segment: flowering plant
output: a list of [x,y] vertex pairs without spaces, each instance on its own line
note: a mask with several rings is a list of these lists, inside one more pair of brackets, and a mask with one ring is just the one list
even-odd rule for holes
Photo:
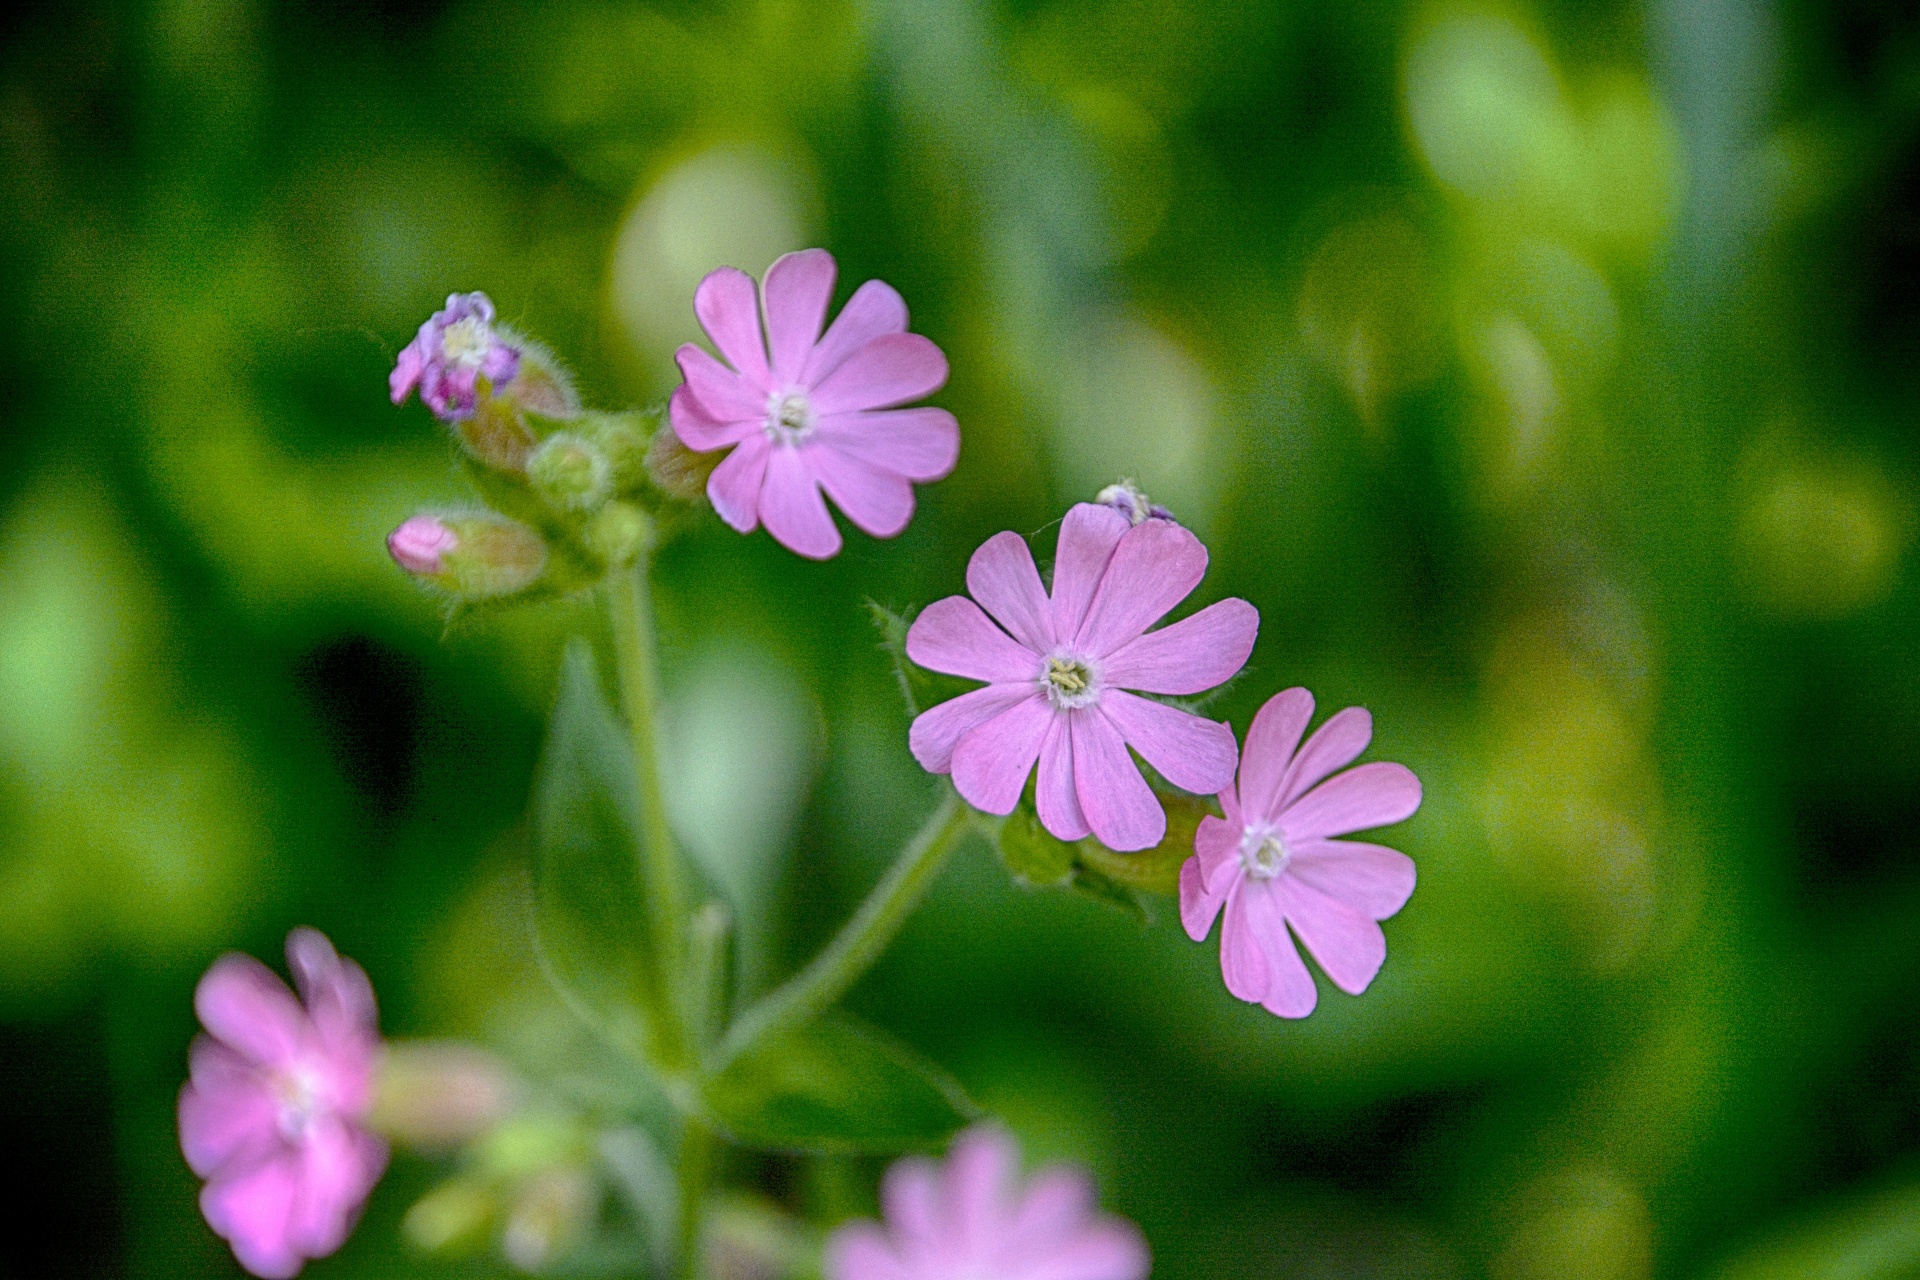
[[[1200,941],[1223,913],[1220,958],[1228,992],[1289,1018],[1308,1015],[1317,997],[1293,935],[1343,991],[1362,992],[1385,959],[1380,926],[1413,892],[1413,863],[1393,850],[1338,838],[1410,816],[1420,784],[1398,764],[1350,765],[1371,738],[1365,711],[1341,711],[1300,747],[1313,702],[1301,688],[1276,695],[1253,721],[1243,755],[1231,727],[1177,701],[1231,681],[1250,659],[1260,619],[1250,603],[1230,598],[1158,626],[1204,579],[1209,553],[1194,533],[1125,482],[1064,513],[1047,581],[1025,537],[1004,531],[984,541],[965,570],[966,589],[906,618],[875,610],[910,701],[913,758],[952,785],[860,907],[814,959],[757,1001],[737,1003],[730,988],[731,920],[683,858],[667,819],[649,566],[656,548],[706,500],[727,524],[820,560],[843,547],[828,499],[864,534],[891,538],[912,519],[916,491],[957,465],[961,430],[946,409],[912,405],[944,384],[948,364],[886,283],[867,281],[828,326],[834,259],[811,249],[776,261],[760,284],[728,267],[701,282],[693,307],[721,358],[689,344],[677,356],[684,381],[661,414],[590,411],[551,352],[498,323],[485,294],[453,295],[401,353],[389,386],[396,403],[416,392],[453,433],[483,506],[411,516],[388,539],[394,562],[462,612],[591,591],[604,600],[611,626],[616,702],[587,641],[569,648],[532,802],[535,924],[546,972],[591,1039],[574,1069],[607,1076],[617,1106],[573,1107],[475,1048],[381,1043],[368,978],[310,929],[287,943],[299,999],[255,960],[227,956],[203,980],[196,1005],[205,1027],[179,1107],[181,1141],[209,1223],[254,1275],[285,1278],[340,1246],[385,1167],[389,1143],[460,1154],[461,1170],[408,1213],[408,1235],[430,1250],[493,1234],[512,1263],[536,1270],[599,1237],[630,1270],[685,1277],[739,1273],[729,1257],[755,1249],[754,1275],[824,1273],[831,1280],[1140,1280],[1150,1265],[1146,1242],[1128,1222],[1098,1212],[1087,1175],[1063,1166],[1017,1184],[1017,1148],[948,1075],[836,1004],[888,946],[956,846],[979,836],[1024,884],[1070,886],[1125,905],[1178,888],[1182,923]],[[829,1153],[924,1152],[953,1140],[945,1166],[911,1155],[886,1175],[883,1223],[851,1222],[824,1239],[791,1220],[748,1233],[722,1185],[728,1148]],[[981,687],[923,706],[929,672],[979,682]],[[599,1188],[610,1179],[624,1188],[623,1212],[602,1213]]]

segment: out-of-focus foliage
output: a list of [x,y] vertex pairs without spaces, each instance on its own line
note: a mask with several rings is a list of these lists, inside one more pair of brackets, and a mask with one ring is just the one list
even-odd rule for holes
[[[1214,554],[1202,600],[1240,594],[1263,611],[1253,668],[1211,707],[1237,725],[1288,684],[1374,711],[1378,756],[1418,770],[1427,804],[1392,840],[1421,866],[1374,989],[1289,1024],[1233,1001],[1163,899],[1147,925],[1088,896],[1017,886],[977,840],[851,1003],[1018,1130],[1031,1156],[1090,1164],[1111,1207],[1142,1222],[1161,1277],[1892,1278],[1920,1269],[1911,1180],[1920,1152],[1920,589],[1912,565],[1920,388],[1920,18],[1867,1],[1305,5],[1278,0],[659,0],[655,3],[104,0],[11,10],[0,55],[0,269],[10,408],[0,454],[0,1116],[35,1172],[0,1257],[24,1274],[231,1275],[231,1260],[200,1223],[171,1129],[198,972],[223,948],[273,954],[290,924],[317,924],[373,974],[389,1032],[476,1038],[551,1093],[469,1164],[399,1161],[348,1248],[314,1275],[413,1276],[632,1264],[576,1250],[595,1218],[659,1219],[643,1140],[586,1148],[581,1119],[620,1109],[567,1074],[595,1042],[551,995],[531,946],[528,799],[565,636],[600,625],[581,600],[445,627],[437,606],[385,560],[382,536],[415,508],[465,500],[450,444],[422,408],[386,402],[390,358],[450,290],[481,289],[569,361],[589,402],[608,409],[665,395],[702,273],[824,243],[852,285],[882,275],[950,356],[964,455],[902,536],[813,565],[702,517],[660,563],[672,823],[738,920],[742,984],[762,989],[825,937],[932,801],[866,600],[900,611],[960,588],[967,553],[996,530],[1034,531],[1126,475],[1202,534]],[[721,1235],[743,1272],[810,1247],[790,1222],[870,1212],[875,1163],[840,1158],[743,1162]]]

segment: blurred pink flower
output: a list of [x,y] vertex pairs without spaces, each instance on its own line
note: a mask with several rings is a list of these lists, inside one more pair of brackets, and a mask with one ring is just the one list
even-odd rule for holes
[[1157,632],[1145,630],[1197,587],[1208,562],[1207,550],[1190,531],[1166,519],[1148,519],[1137,525],[1111,506],[1078,504],[1061,524],[1051,596],[1044,590],[1026,542],[1012,531],[998,534],[976,550],[967,571],[968,597],[950,596],[923,609],[908,633],[907,654],[923,667],[989,683],[920,714],[910,729],[910,746],[917,760],[932,773],[948,773],[967,802],[988,813],[1011,813],[1037,760],[1036,810],[1046,828],[1063,841],[1094,834],[1110,848],[1127,852],[1152,847],[1165,835],[1165,813],[1127,751],[1129,745],[1175,786],[1205,794],[1230,784],[1238,752],[1231,728],[1125,690],[1168,695],[1196,694],[1229,679],[1247,662],[1258,629],[1258,613],[1247,601],[1228,598]]
[[373,993],[363,970],[338,956],[324,935],[303,927],[290,933],[286,949],[301,1001],[268,968],[246,955],[229,954],[217,960],[197,986],[194,1006],[208,1034],[197,1038],[190,1053],[191,1077],[179,1096],[179,1127],[183,1152],[192,1170],[207,1180],[199,1199],[204,1216],[248,1271],[271,1280],[297,1275],[306,1260],[331,1254],[345,1241],[365,1199],[387,1166],[387,1145],[364,1128],[381,1049]]
[[456,533],[438,518],[427,515],[416,515],[405,521],[388,536],[387,544],[391,557],[403,568],[416,575],[433,575],[443,570],[442,556],[458,548],[459,539]]
[[1328,778],[1360,755],[1371,739],[1371,716],[1362,708],[1350,707],[1329,718],[1296,753],[1315,704],[1307,690],[1295,687],[1276,695],[1261,708],[1248,731],[1237,784],[1218,795],[1227,817],[1203,819],[1195,835],[1196,854],[1183,865],[1180,880],[1181,916],[1191,938],[1203,941],[1224,906],[1220,951],[1224,982],[1232,994],[1286,1018],[1306,1017],[1316,1007],[1317,990],[1288,932],[1290,926],[1337,987],[1355,996],[1365,990],[1385,960],[1385,938],[1377,922],[1397,913],[1416,886],[1413,860],[1392,848],[1332,838],[1401,821],[1417,810],[1422,797],[1416,775],[1400,764],[1372,762]]
[[826,1242],[826,1280],[1144,1280],[1149,1270],[1149,1252],[1134,1224],[1098,1211],[1090,1178],[1080,1169],[1063,1165],[1042,1169],[1022,1187],[1018,1180],[1018,1150],[1012,1139],[998,1129],[980,1126],[959,1136],[945,1165],[918,1156],[894,1163],[881,1187],[886,1224],[865,1220],[843,1224]]
[[392,403],[403,403],[416,386],[435,415],[451,423],[473,416],[480,378],[496,389],[514,378],[519,367],[521,351],[494,328],[495,310],[486,293],[449,294],[446,306],[423,323],[413,341],[403,348],[389,377]]
[[822,327],[836,277],[835,260],[825,250],[812,249],[783,256],[767,270],[758,303],[753,279],[735,268],[718,269],[703,279],[695,294],[695,314],[730,368],[693,343],[681,346],[676,357],[685,380],[670,400],[670,421],[681,442],[698,453],[734,446],[708,479],[707,495],[722,518],[743,534],[763,522],[774,539],[803,556],[822,560],[836,554],[843,542],[822,496],[822,489],[858,528],[876,537],[892,537],[903,530],[915,509],[912,483],[941,479],[957,462],[960,435],[953,415],[937,407],[897,408],[936,391],[947,380],[948,362],[934,342],[906,331],[909,315],[897,291],[877,279],[861,285],[822,336]]

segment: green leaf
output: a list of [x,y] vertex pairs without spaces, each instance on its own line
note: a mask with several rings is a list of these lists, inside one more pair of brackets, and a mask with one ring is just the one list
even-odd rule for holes
[[614,1044],[644,1058],[647,1046],[648,1011],[657,1001],[655,969],[650,952],[644,892],[639,798],[631,743],[603,693],[590,649],[578,640],[567,650],[557,702],[536,783],[533,816],[536,931],[544,967],[564,998]]
[[1024,801],[1000,823],[994,837],[995,846],[1003,864],[1016,881],[1034,888],[1054,887],[1066,884],[1074,874],[1076,854],[1074,845],[1059,839],[1046,830],[1032,807]]
[[1178,894],[1180,868],[1194,853],[1195,835],[1200,821],[1213,812],[1207,801],[1186,794],[1162,794],[1158,795],[1168,817],[1165,836],[1155,847],[1135,852],[1119,853],[1108,849],[1091,836],[1079,842],[1075,852],[1082,868],[1094,870],[1109,880],[1137,891],[1159,895]]
[[739,1144],[766,1149],[820,1152],[888,1152],[933,1145],[980,1114],[955,1081],[897,1041],[844,1013],[834,1012],[812,1024],[757,1046],[705,1083],[704,1098],[714,1120]]
[[1132,917],[1143,927],[1150,923],[1150,918],[1136,891],[1084,862],[1075,867],[1070,884],[1074,891],[1119,910]]

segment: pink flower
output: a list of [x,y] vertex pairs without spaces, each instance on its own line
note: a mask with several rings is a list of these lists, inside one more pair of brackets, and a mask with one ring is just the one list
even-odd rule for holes
[[416,386],[435,415],[448,422],[461,421],[474,415],[479,382],[483,377],[490,388],[501,387],[516,376],[522,351],[494,329],[495,310],[487,294],[449,294],[446,306],[423,323],[414,340],[401,350],[389,380],[392,403],[402,404]]
[[1332,838],[1401,821],[1418,809],[1422,786],[1402,764],[1372,762],[1328,778],[1361,754],[1371,740],[1371,716],[1363,708],[1350,707],[1329,718],[1296,753],[1315,703],[1305,688],[1293,688],[1276,695],[1258,712],[1248,732],[1236,790],[1229,788],[1218,795],[1227,817],[1203,819],[1195,835],[1196,854],[1183,865],[1180,879],[1181,917],[1190,937],[1202,942],[1224,906],[1220,955],[1225,984],[1232,994],[1286,1018],[1305,1017],[1316,1006],[1317,990],[1288,933],[1289,925],[1338,988],[1356,996],[1365,990],[1385,960],[1385,938],[1377,923],[1401,909],[1416,885],[1413,860],[1389,847]]
[[1061,524],[1051,596],[1044,590],[1026,542],[1014,532],[1000,533],[977,549],[967,571],[969,593],[937,601],[919,614],[907,636],[907,655],[926,668],[989,683],[920,714],[910,729],[910,749],[929,772],[950,773],[960,794],[978,810],[1011,813],[1037,760],[1036,810],[1047,830],[1066,841],[1094,834],[1111,849],[1129,851],[1152,847],[1165,835],[1165,813],[1127,752],[1129,745],[1174,785],[1200,794],[1218,790],[1232,780],[1237,751],[1231,728],[1125,691],[1189,696],[1221,683],[1244,666],[1255,640],[1259,614],[1243,599],[1226,599],[1159,631],[1145,630],[1196,588],[1207,566],[1207,550],[1189,530],[1165,519],[1148,519],[1137,525],[1108,505],[1078,504]]
[[1041,1170],[1022,1188],[1018,1183],[1018,1152],[1013,1140],[1000,1130],[983,1126],[960,1135],[945,1166],[925,1158],[907,1158],[892,1165],[881,1188],[886,1224],[858,1220],[838,1228],[827,1241],[824,1271],[828,1280],[1145,1280],[1150,1255],[1138,1229],[1125,1220],[1098,1212],[1090,1179],[1082,1170],[1062,1165]]
[[764,522],[772,537],[800,555],[823,560],[837,553],[843,542],[822,498],[822,489],[857,527],[876,537],[893,537],[906,526],[914,509],[913,484],[947,476],[957,461],[960,435],[953,415],[936,407],[896,408],[936,391],[947,380],[947,359],[930,339],[906,332],[909,315],[899,293],[877,279],[861,285],[823,336],[821,331],[837,273],[833,257],[822,249],[783,255],[766,273],[758,304],[753,279],[735,268],[716,269],[697,287],[694,311],[731,369],[692,343],[681,347],[676,356],[685,381],[670,398],[670,421],[680,441],[697,453],[735,446],[708,479],[707,495],[722,518],[743,534]]
[[179,1096],[179,1127],[183,1151],[192,1171],[208,1180],[199,1197],[203,1214],[249,1272],[276,1280],[298,1274],[307,1259],[330,1255],[346,1240],[363,1202],[386,1168],[387,1146],[362,1125],[370,1106],[380,1051],[373,993],[362,969],[337,955],[325,936],[304,927],[289,934],[286,952],[305,1007],[269,969],[250,957],[231,953],[217,960],[196,988],[195,1008],[207,1032],[191,1046],[191,1077]]

